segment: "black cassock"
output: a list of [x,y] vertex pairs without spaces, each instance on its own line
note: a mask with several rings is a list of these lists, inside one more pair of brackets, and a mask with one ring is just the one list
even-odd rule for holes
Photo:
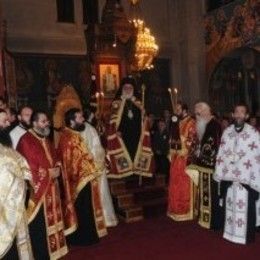
[[[202,210],[199,210],[199,222],[202,226],[216,230],[223,227],[224,219],[224,213],[223,209],[219,204],[219,189],[218,184],[212,177],[215,166],[217,153],[220,143],[222,131],[219,122],[213,117],[208,123],[206,127],[205,132],[200,143],[199,154],[198,158],[195,152],[191,159],[192,163],[196,166],[200,173],[200,203],[202,206]],[[210,174],[207,172],[213,172]]]
[[133,162],[137,151],[141,133],[141,119],[142,121],[141,110],[130,100],[126,100],[119,127],[117,130],[121,132],[123,141],[129,154]]
[[78,227],[77,230],[67,237],[67,243],[70,245],[81,245],[81,246],[94,244],[98,242],[99,238],[97,233],[93,209],[92,200],[91,183],[88,183],[80,192],[76,200],[75,204],[74,204],[77,216],[78,223]]
[[[46,229],[45,221],[44,212],[43,206],[41,206],[37,214],[31,223],[28,224],[29,233],[31,240],[32,252],[35,260],[48,260],[49,258]],[[16,243],[16,239],[15,239],[12,246],[8,252],[3,259],[6,260],[19,260],[18,252]],[[29,197],[29,192],[27,192],[26,197],[26,206],[27,208]]]
[[14,239],[12,246],[2,259],[5,260],[19,260],[18,252],[16,243],[16,239]]

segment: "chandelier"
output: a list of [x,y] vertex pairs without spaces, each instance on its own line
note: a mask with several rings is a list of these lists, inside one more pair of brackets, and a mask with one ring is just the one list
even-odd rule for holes
[[136,17],[137,11],[134,10],[140,10],[139,1],[137,0],[130,0],[130,4],[132,8],[132,15],[133,19],[131,21],[136,29],[136,39],[134,49],[134,57],[132,65],[132,69],[136,71],[140,71],[153,68],[153,60],[156,56],[158,53],[159,48],[156,42],[155,38],[151,33],[150,29],[146,26],[144,20],[141,19]]

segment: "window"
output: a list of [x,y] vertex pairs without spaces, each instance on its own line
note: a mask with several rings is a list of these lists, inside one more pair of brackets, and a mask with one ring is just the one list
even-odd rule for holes
[[98,1],[96,0],[82,0],[83,16],[83,23],[85,24],[89,24],[98,23]]
[[57,17],[58,22],[63,22],[74,23],[74,0],[56,0],[57,6]]

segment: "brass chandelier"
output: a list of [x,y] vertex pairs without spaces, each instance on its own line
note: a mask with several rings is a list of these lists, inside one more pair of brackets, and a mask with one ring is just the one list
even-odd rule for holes
[[132,13],[132,19],[130,20],[133,24],[136,29],[136,39],[134,49],[134,57],[132,65],[132,69],[136,71],[140,71],[153,68],[153,61],[156,56],[157,56],[159,48],[156,42],[155,38],[152,34],[150,30],[145,24],[144,20],[139,17],[138,16],[138,11],[140,12],[139,0],[130,0],[130,4]]

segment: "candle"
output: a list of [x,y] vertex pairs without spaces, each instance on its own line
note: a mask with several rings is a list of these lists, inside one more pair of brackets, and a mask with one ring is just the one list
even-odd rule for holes
[[97,91],[95,95],[96,99],[97,106],[96,115],[98,117],[99,117],[100,109],[100,100],[99,96],[100,98],[100,93],[98,92]]
[[100,92],[101,106],[101,110],[100,108],[101,112],[101,117],[102,117],[104,109],[104,92]]
[[96,92],[95,96],[97,100],[97,104],[98,102],[99,96],[99,92]]
[[177,88],[174,88],[175,100],[175,109],[177,107],[178,97],[178,92]]

